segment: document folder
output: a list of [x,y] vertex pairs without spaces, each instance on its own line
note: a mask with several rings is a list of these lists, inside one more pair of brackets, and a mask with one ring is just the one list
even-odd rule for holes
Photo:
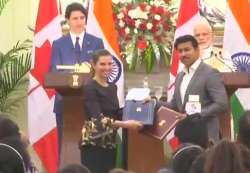
[[180,115],[181,114],[177,112],[168,108],[161,106],[157,112],[157,114],[156,114],[153,126],[145,127],[143,131],[142,132],[155,138],[160,140],[164,139],[165,136],[171,132],[171,131],[176,125],[178,121],[179,120],[175,117],[178,115]]
[[154,112],[155,104],[156,104],[155,100],[152,100],[148,102],[131,100],[127,100],[126,102],[125,100],[125,106],[123,110],[123,120],[136,120],[142,122],[143,125],[152,125],[154,121]]

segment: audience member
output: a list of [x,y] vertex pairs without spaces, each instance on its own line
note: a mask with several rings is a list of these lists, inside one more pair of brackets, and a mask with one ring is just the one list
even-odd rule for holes
[[[0,170],[3,169],[5,170],[6,168],[10,170],[7,171],[11,171],[15,172],[18,168],[18,170],[23,170],[23,164],[26,171],[34,172],[34,168],[31,162],[30,157],[27,150],[27,142],[23,141],[18,127],[16,123],[9,119],[4,117],[3,115],[0,115],[0,141],[1,145],[0,162]],[[16,166],[14,165],[17,164]]]
[[127,171],[123,169],[119,168],[113,168],[115,169],[111,169],[108,173],[135,173],[133,172]]
[[236,144],[227,140],[222,140],[208,152],[208,154],[205,165],[205,173],[246,173],[246,169],[244,167],[241,156],[240,151]]
[[180,145],[180,146],[176,151],[173,156],[172,166],[174,173],[188,173],[189,170],[193,162],[196,158],[196,157],[204,152],[204,149],[201,147],[200,146],[188,143],[187,143]]
[[204,148],[204,149],[208,147],[208,132],[206,124],[204,120],[200,115],[201,114],[196,113],[196,114],[186,116],[188,117],[184,119],[177,123],[175,130],[175,135],[178,139],[180,143],[190,143],[198,145]]
[[192,163],[192,164],[188,173],[204,173],[204,169],[207,153],[208,152],[205,152],[203,153],[196,157],[196,158]]
[[250,110],[249,110],[245,112],[244,112],[243,116],[241,116],[239,123],[239,128],[238,141],[249,148],[250,150]]
[[78,164],[72,164],[68,165],[58,171],[58,173],[91,173],[90,171],[86,166]]
[[244,166],[249,173],[250,171],[250,151],[246,146],[242,144],[238,144],[239,149],[242,157],[242,161]]

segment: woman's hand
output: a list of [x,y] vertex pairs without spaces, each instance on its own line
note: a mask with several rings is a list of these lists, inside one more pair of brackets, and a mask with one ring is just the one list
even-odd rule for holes
[[139,130],[143,128],[143,124],[141,122],[134,120],[126,120],[128,121],[123,121],[124,125],[124,128],[135,130]]

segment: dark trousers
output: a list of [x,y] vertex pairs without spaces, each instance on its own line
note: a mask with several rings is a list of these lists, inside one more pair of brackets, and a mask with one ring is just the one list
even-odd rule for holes
[[59,159],[60,161],[60,156],[62,145],[63,131],[63,118],[62,114],[56,114],[56,121],[58,133],[58,149]]
[[92,173],[106,173],[111,169],[115,167],[116,154],[116,150],[114,149],[103,148],[98,146],[85,146],[81,147],[81,163],[87,167],[89,168]]

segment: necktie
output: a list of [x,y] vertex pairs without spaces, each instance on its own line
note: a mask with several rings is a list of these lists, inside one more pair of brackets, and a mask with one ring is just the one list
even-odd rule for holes
[[76,55],[75,59],[76,57],[76,62],[79,63],[80,63],[80,55],[81,53],[79,41],[80,38],[78,37],[76,37],[75,48],[75,57]]

